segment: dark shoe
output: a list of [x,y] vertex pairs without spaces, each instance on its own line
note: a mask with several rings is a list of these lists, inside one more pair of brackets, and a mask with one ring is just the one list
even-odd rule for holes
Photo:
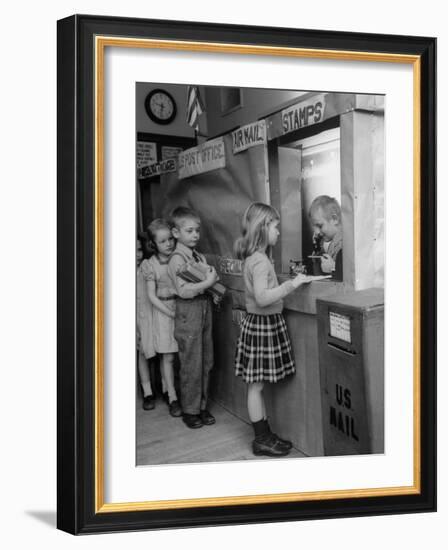
[[195,415],[183,413],[182,418],[187,427],[194,429],[200,428],[204,425],[199,415]]
[[169,404],[169,414],[173,417],[180,417],[182,414],[182,410],[178,400],[175,400],[170,403]]
[[293,446],[291,441],[280,438],[276,433],[272,434],[276,437],[280,444],[286,448],[286,449],[290,450],[292,447]]
[[274,436],[278,440],[280,444],[288,450],[292,449],[292,444],[290,441],[282,439],[276,434],[272,433],[267,419],[263,419],[252,424],[254,431],[256,440],[262,440],[270,435]]
[[290,450],[283,446],[277,438],[273,434],[269,434],[269,436],[261,438],[257,438],[253,441],[252,446],[253,454],[258,456],[262,455],[274,457],[278,457],[285,456],[289,454]]
[[216,423],[216,419],[215,418],[208,410],[205,409],[200,411],[200,415],[199,415],[201,420],[204,425],[212,425]]
[[147,395],[149,396],[145,396],[143,400],[143,409],[147,411],[152,410],[155,408],[155,397],[152,395]]

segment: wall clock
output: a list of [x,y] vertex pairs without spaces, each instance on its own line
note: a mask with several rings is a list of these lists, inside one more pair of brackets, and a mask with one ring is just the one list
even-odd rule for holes
[[177,110],[176,103],[172,95],[165,90],[161,89],[155,89],[149,92],[145,100],[145,110],[151,120],[158,124],[169,124],[174,120]]

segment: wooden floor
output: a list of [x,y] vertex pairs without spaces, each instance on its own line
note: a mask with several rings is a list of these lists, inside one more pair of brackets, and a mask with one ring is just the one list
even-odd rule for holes
[[[266,459],[270,457],[256,457],[252,454],[251,447],[253,432],[251,426],[241,420],[216,403],[211,403],[209,409],[216,418],[216,424],[198,429],[190,429],[186,427],[181,418],[174,418],[169,415],[167,404],[160,399],[157,400],[155,409],[151,411],[144,411],[141,406],[142,402],[138,397],[136,414],[137,444],[137,452],[136,461],[137,465],[186,463],[226,461],[257,460]],[[293,448],[287,458],[306,456],[299,451]]]

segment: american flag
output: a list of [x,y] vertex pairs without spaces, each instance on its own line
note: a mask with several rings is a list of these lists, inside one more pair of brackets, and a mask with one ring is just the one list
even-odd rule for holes
[[199,91],[197,86],[189,86],[187,94],[187,109],[186,120],[189,125],[194,128],[197,132],[199,128],[199,124],[198,120],[200,115],[204,112],[204,107],[200,97]]

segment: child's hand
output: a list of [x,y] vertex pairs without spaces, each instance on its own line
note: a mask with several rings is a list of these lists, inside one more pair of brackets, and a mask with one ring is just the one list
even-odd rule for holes
[[317,276],[298,274],[292,281],[294,288],[297,288],[303,284],[307,284],[316,281],[331,279],[332,275],[317,275]]
[[211,286],[216,282],[218,281],[218,276],[214,267],[211,267],[209,271],[207,272],[205,281]]
[[313,280],[309,276],[299,273],[299,274],[295,276],[292,280],[292,285],[293,283],[294,288],[297,288],[303,284],[308,283],[309,283]]
[[321,268],[324,273],[331,273],[335,268],[335,261],[328,254],[324,254],[321,259]]

